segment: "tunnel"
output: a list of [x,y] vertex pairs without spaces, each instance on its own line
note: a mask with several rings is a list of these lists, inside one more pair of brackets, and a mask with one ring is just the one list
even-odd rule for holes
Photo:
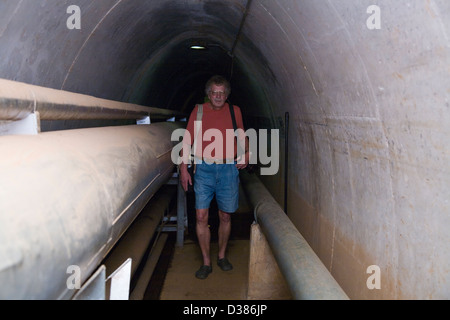
[[[231,102],[241,108],[246,128],[279,132],[279,169],[275,174],[258,177],[350,300],[450,299],[450,143],[450,2],[444,0],[414,1],[298,0],[112,0],[92,1],[5,0],[0,3],[0,73],[1,129],[0,202],[8,203],[12,194],[24,197],[1,211],[0,278],[22,263],[30,251],[44,243],[65,243],[65,251],[85,250],[92,256],[106,253],[133,221],[118,199],[129,189],[131,194],[146,194],[148,201],[156,192],[148,183],[160,180],[158,188],[170,179],[171,167],[164,167],[161,161],[170,146],[169,135],[178,125],[164,121],[170,116],[182,121],[204,97],[205,81],[219,73],[231,81]],[[68,98],[57,105],[62,114],[88,96],[102,113],[109,102],[128,106],[140,115],[150,110],[151,129],[130,130],[137,123],[133,117],[77,117],[47,116],[43,110],[35,137],[9,133],[4,127],[15,121],[12,110],[25,103],[30,108],[57,104],[52,101],[60,92]],[[67,224],[53,221],[45,206],[60,210],[60,200],[67,197],[67,211],[78,204],[63,192],[64,188],[75,197],[75,191],[83,189],[93,199],[86,202],[98,211],[106,212],[116,205],[124,210],[117,218],[119,228],[104,233],[104,222],[92,211],[84,216],[71,215]],[[20,298],[34,298],[30,286],[41,286],[35,276],[28,288],[16,290],[20,280],[2,280],[1,296],[8,299],[13,291]],[[55,240],[45,231],[42,239],[37,237],[39,220],[36,212],[26,213],[24,207],[35,200],[34,210],[43,210],[46,224],[59,235]],[[46,256],[37,254],[31,269],[40,275],[53,270]],[[103,159],[101,150],[110,146],[119,153],[112,158]],[[98,237],[106,245],[98,252],[88,248]],[[119,192],[112,178],[124,176]],[[85,230],[75,238],[65,237],[73,230]],[[64,166],[55,171],[49,155],[54,154],[53,162]],[[142,209],[146,203],[129,200],[132,205]],[[49,291],[49,299],[68,298]],[[81,162],[93,170],[81,173]],[[65,274],[54,279],[66,284]],[[50,190],[47,196],[38,196],[40,190]],[[10,246],[20,243],[24,247],[18,251]],[[116,190],[107,196],[102,192],[108,188]],[[31,177],[42,184],[30,185]]]

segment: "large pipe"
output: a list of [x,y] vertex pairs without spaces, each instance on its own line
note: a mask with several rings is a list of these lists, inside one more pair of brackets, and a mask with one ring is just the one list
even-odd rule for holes
[[148,107],[127,103],[102,99],[86,95],[48,88],[2,79],[0,79],[0,120],[21,120],[33,113],[39,113],[40,120],[114,120],[141,119],[149,116],[153,119],[167,119],[174,116],[182,116],[183,114],[179,112],[171,110]]
[[266,237],[273,254],[282,273],[286,280],[294,299],[303,300],[348,300],[347,296],[328,270],[324,265],[281,208],[255,174],[250,174],[244,171],[241,174],[242,184],[249,201],[254,209],[256,220]]
[[176,123],[158,123],[151,125],[98,128],[45,133],[33,136],[10,136],[0,137],[0,172],[0,299],[69,299],[75,292],[67,284],[69,266],[78,266],[82,284],[88,278],[155,193],[172,176],[174,165],[171,160],[171,151],[174,145],[171,141],[172,131],[180,126]]

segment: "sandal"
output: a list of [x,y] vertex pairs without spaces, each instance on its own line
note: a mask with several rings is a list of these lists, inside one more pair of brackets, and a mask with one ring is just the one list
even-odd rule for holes
[[195,275],[198,279],[202,279],[202,280],[207,278],[208,276],[212,271],[212,267],[210,266],[202,265],[199,270],[195,273]]
[[233,269],[233,267],[231,263],[229,262],[227,258],[222,258],[224,259],[218,259],[217,263],[220,268],[224,271],[229,271]]

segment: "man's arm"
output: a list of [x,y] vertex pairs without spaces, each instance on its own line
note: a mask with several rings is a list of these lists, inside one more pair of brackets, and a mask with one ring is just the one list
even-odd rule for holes
[[189,185],[192,185],[192,178],[188,171],[188,163],[186,159],[188,159],[188,156],[184,157],[183,158],[183,153],[184,147],[181,151],[180,155],[182,160],[179,166],[179,169],[181,184],[186,193]]
[[188,171],[189,155],[193,141],[193,135],[190,133],[193,132],[194,122],[194,116],[197,112],[198,108],[197,105],[192,112],[189,118],[186,130],[186,133],[183,139],[183,147],[180,152],[181,164],[180,162],[179,168],[180,178],[183,189],[187,192],[188,186],[193,184],[192,182],[192,178]]

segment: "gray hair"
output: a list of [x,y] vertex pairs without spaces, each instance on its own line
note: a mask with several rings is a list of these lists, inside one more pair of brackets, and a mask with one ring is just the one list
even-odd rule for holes
[[226,91],[226,95],[228,96],[231,92],[231,87],[230,83],[227,79],[222,76],[218,75],[216,75],[211,78],[210,78],[206,84],[205,89],[206,94],[209,95],[212,86],[215,85],[220,86],[224,86]]

